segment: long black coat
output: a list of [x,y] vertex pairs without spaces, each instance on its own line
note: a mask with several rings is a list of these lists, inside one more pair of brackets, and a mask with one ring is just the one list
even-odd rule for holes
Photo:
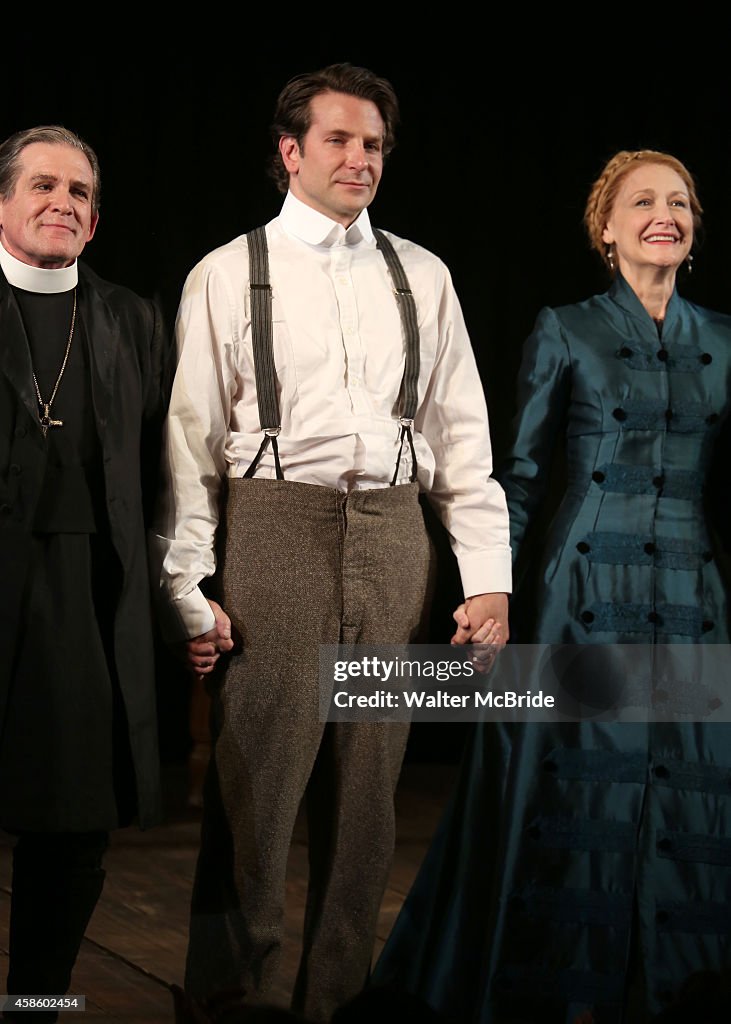
[[[146,497],[152,493],[158,455],[156,437],[162,414],[161,388],[162,328],[154,305],[124,288],[102,280],[87,267],[79,263],[78,310],[89,340],[92,404],[102,452],[109,533],[121,566],[121,581],[114,620],[113,659],[126,712],[136,783],[139,822],[144,828],[159,818],[159,768],[152,628],[145,539]],[[29,346],[17,304],[5,277],[0,275],[0,743],[3,733],[13,669],[12,657],[20,626],[21,602],[31,554],[31,529],[45,473],[47,446],[39,423]],[[47,808],[49,824],[44,825],[42,807],[35,828],[61,828],[57,806]],[[84,736],[69,736],[69,744],[84,744]]]

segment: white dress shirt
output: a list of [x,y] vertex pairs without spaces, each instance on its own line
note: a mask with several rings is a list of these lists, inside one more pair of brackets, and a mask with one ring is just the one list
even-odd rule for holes
[[[400,445],[397,403],[404,367],[404,340],[399,310],[387,264],[377,248],[366,210],[347,229],[289,195],[279,216],[266,226],[272,290],[273,340],[281,419],[279,451],[285,479],[349,491],[390,485]],[[214,539],[221,477],[242,477],[262,443],[252,348],[247,238],[243,235],[205,256],[186,279],[176,322],[178,362],[167,422],[163,461],[166,484],[155,547],[161,570],[161,586],[175,625],[165,628],[171,639],[196,636],[212,627],[215,620],[197,584],[215,571]],[[492,459],[485,397],[461,311],[448,270],[438,258],[420,246],[388,234],[406,271],[416,303],[420,335],[420,369],[414,435],[419,480],[449,533],[458,562],[465,596],[512,589],[508,518],[502,489],[491,477]],[[276,477],[271,447],[260,460],[256,477]],[[397,482],[408,482],[412,462],[406,444]]]

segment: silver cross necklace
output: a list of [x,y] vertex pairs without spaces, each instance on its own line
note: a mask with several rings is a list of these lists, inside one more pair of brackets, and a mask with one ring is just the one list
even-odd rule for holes
[[50,427],[63,427],[63,420],[51,418],[51,407],[53,403],[66,368],[74,333],[77,305],[76,289],[74,289],[73,308],[69,333],[64,357],[51,394],[46,403],[42,398],[35,371],[33,369],[33,378],[39,410],[39,419],[45,437]]

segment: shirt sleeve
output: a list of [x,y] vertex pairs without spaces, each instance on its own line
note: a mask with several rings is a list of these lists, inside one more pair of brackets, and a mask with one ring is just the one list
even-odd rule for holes
[[429,497],[450,537],[452,548],[457,559],[465,598],[481,593],[511,592],[511,554],[509,538],[509,523],[504,492],[492,475],[493,465],[487,409],[482,385],[460,305],[448,272],[445,267],[443,285],[439,306],[439,340],[435,363],[422,404],[415,420],[415,426],[429,444],[435,459],[434,481]]
[[178,359],[163,436],[161,476],[162,486],[152,544],[153,573],[159,578],[159,607],[164,636],[171,642],[196,636],[214,627],[214,615],[198,584],[215,572],[215,535],[218,524],[221,482],[226,472],[225,454],[231,408],[237,388],[235,349],[237,333],[237,310],[230,286],[220,269],[203,261],[188,276],[183,291],[175,328]]

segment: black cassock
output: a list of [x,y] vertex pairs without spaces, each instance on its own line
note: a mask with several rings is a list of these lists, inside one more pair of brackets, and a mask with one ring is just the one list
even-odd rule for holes
[[[44,402],[49,399],[64,359],[75,293],[38,294],[5,287],[0,317],[2,344],[16,349],[0,353],[0,415],[10,437],[2,487],[4,540],[0,555],[13,629],[5,617],[7,684],[0,705],[0,826],[10,831],[81,832],[112,829],[130,822],[137,812],[143,825],[157,818],[158,772],[148,585],[145,573],[140,447],[143,420],[158,415],[154,322],[149,303],[80,269],[77,317],[68,359],[50,414],[64,425],[48,427],[46,438],[29,413],[27,387],[21,403],[12,390],[12,373],[2,377],[3,362],[17,366],[27,354],[16,351],[26,345]],[[99,409],[98,395],[111,399],[109,409]],[[108,387],[93,387],[95,376]],[[120,310],[132,313],[126,324]],[[156,462],[156,451],[146,452]]]

